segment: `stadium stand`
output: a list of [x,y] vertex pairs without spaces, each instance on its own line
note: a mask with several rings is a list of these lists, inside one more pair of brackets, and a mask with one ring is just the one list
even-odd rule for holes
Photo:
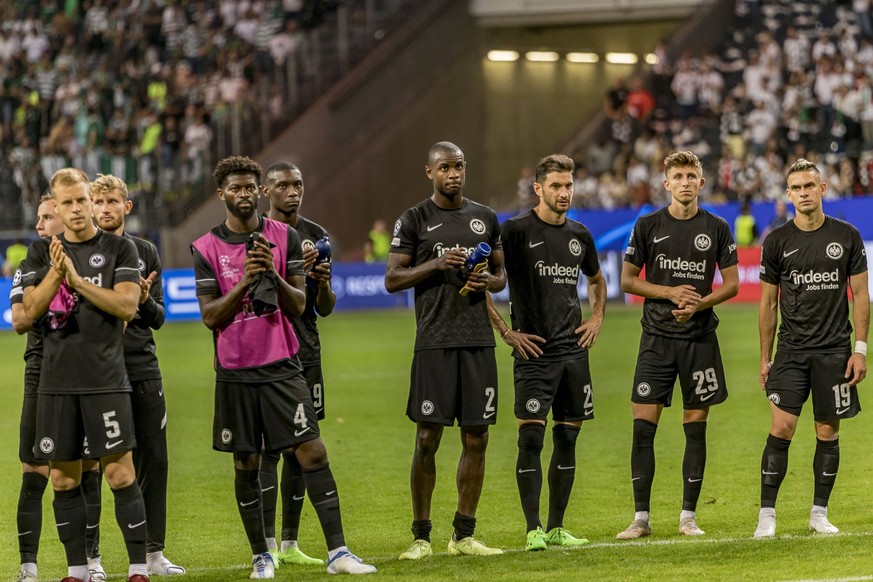
[[212,161],[238,151],[258,151],[400,23],[403,13],[423,0],[231,0],[183,2],[156,0],[45,0],[38,2],[15,0],[0,4],[0,230],[24,229],[32,220],[40,194],[45,191],[48,177],[57,169],[71,164],[90,173],[113,173],[126,180],[141,212],[132,217],[135,232],[178,221],[203,201],[203,180]]
[[850,197],[870,192],[873,163],[873,40],[870,31],[870,2],[765,0],[752,2],[741,0],[736,3],[736,21],[716,49],[703,55],[686,48],[673,60],[666,40],[652,51],[660,58],[627,86],[609,87],[604,97],[604,113],[594,137],[572,154],[582,168],[577,173],[575,203],[579,208],[602,209],[665,203],[668,195],[663,188],[661,161],[671,149],[691,149],[701,157],[709,184],[702,194],[704,203],[741,200],[770,201],[782,197],[785,169],[795,158],[804,156],[822,166],[829,197]]

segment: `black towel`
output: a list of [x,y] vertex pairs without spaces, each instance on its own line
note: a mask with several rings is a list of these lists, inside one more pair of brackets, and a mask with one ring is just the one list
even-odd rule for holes
[[268,273],[259,273],[255,275],[247,290],[249,298],[251,299],[254,313],[258,316],[274,312],[278,307],[278,302],[277,287],[273,272]]

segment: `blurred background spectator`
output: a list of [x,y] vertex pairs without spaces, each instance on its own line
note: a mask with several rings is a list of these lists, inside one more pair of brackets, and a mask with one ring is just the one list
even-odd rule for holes
[[388,232],[385,220],[381,219],[374,220],[372,228],[369,233],[368,239],[365,244],[364,253],[364,259],[366,263],[386,262],[391,244],[391,233]]
[[138,220],[147,227],[180,222],[203,201],[208,169],[214,160],[238,152],[257,152],[383,37],[387,28],[398,26],[405,11],[424,0],[398,0],[378,4],[362,0],[192,0],[69,0],[9,1],[0,4],[0,230],[23,229],[32,222],[38,200],[54,170],[72,164],[94,176],[97,172],[117,174],[129,184]]

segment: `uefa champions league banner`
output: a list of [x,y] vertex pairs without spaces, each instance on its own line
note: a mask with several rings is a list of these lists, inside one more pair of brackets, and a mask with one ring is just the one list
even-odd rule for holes
[[[377,308],[408,307],[413,305],[411,290],[391,295],[385,289],[384,284],[385,264],[349,263],[333,263],[332,286],[337,297],[336,310]],[[193,269],[174,269],[164,271],[164,292],[167,321],[200,320],[199,306],[195,292],[195,282]]]
[[[413,296],[411,290],[389,295],[384,286],[385,264],[347,263],[334,263],[332,285],[337,297],[336,310],[353,309],[408,307],[413,306]],[[167,322],[179,321],[200,320],[200,314],[195,289],[194,269],[168,269],[163,272],[163,285]],[[11,313],[9,301],[9,295],[12,285],[12,278],[0,278],[0,312],[2,316],[0,323],[0,329],[11,329]]]
[[[412,289],[390,295],[384,288],[385,264],[345,263],[334,263],[332,284],[337,297],[336,309],[412,308],[414,304]],[[200,320],[199,307],[195,291],[194,269],[168,269],[163,272],[163,282],[167,322]],[[759,272],[760,248],[739,249],[740,292],[733,302],[757,302],[760,296],[759,287]],[[620,275],[624,256],[623,251],[613,250],[599,253],[601,269],[607,284],[607,296],[610,300],[633,301],[631,297],[622,293],[620,287]],[[0,278],[0,330],[11,330],[11,313],[9,303],[9,294],[12,284],[12,278]],[[587,301],[587,278],[579,276],[577,286],[581,300]],[[508,288],[494,296],[498,302],[508,302]],[[873,251],[873,240],[866,243],[869,257]],[[716,274],[715,286],[721,284],[720,276]],[[873,297],[873,276],[869,280]]]

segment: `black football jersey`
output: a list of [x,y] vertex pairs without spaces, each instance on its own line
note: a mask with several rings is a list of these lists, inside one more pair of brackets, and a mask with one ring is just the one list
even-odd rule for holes
[[763,245],[760,278],[764,282],[779,286],[781,321],[778,337],[778,350],[839,351],[849,348],[852,327],[850,322],[847,290],[850,277],[867,272],[867,261],[864,243],[857,229],[849,223],[827,216],[824,225],[812,232],[802,231],[791,221],[773,230],[766,238]]
[[557,359],[582,352],[575,331],[582,322],[582,314],[577,290],[580,274],[591,277],[601,270],[592,234],[581,223],[568,219],[561,225],[553,225],[543,222],[532,209],[501,224],[506,269],[510,292],[510,312],[513,329],[540,336],[547,341],[541,345],[544,359]]
[[[292,324],[300,342],[300,348],[298,354],[300,361],[304,366],[318,364],[321,359],[321,350],[317,319],[318,315],[315,309],[315,301],[319,287],[306,285],[306,305],[303,314],[298,318],[292,318]],[[299,235],[303,249],[314,248],[315,242],[322,239],[328,233],[323,227],[299,215],[295,229]]]
[[[40,376],[39,394],[74,394],[129,391],[130,387],[125,370],[123,343],[124,321],[108,314],[71,289],[74,304],[68,318],[60,326],[51,325],[51,318],[43,318],[41,326],[44,340],[43,357]],[[99,287],[110,288],[121,282],[139,283],[138,257],[135,245],[128,239],[98,230],[94,238],[84,242],[68,242],[62,234],[58,236],[77,273]],[[50,239],[42,239],[31,244],[22,271],[22,284],[24,288],[38,284],[36,273],[45,272],[50,266],[49,247]]]
[[124,237],[134,242],[138,255],[138,271],[143,278],[147,278],[152,271],[158,273],[149,288],[149,296],[144,303],[139,305],[137,313],[132,321],[128,323],[124,335],[124,344],[125,362],[128,376],[131,381],[140,381],[160,379],[161,375],[156,353],[156,349],[152,329],[158,329],[163,325],[165,318],[165,311],[162,284],[162,267],[156,248],[151,242],[125,233]]
[[[490,208],[467,199],[459,209],[441,209],[429,198],[404,212],[395,225],[390,252],[412,256],[411,266],[422,264],[443,254],[451,249],[461,249],[469,255],[480,241],[490,244],[492,251],[502,250],[499,221]],[[488,318],[484,292],[471,292],[465,297],[458,292],[465,285],[458,270],[437,271],[414,287],[417,328],[415,350],[445,348],[495,346],[494,338]]]
[[[669,212],[668,207],[639,218],[633,229],[624,260],[645,270],[645,279],[654,284],[668,286],[692,285],[701,296],[710,295],[717,266],[722,269],[736,265],[738,261],[735,243],[725,220],[701,208],[695,216],[687,220],[676,219]],[[696,312],[687,323],[679,323],[671,313],[677,306],[669,300],[645,298],[641,325],[647,333],[685,339],[693,339],[715,331],[719,320],[711,308]]]

